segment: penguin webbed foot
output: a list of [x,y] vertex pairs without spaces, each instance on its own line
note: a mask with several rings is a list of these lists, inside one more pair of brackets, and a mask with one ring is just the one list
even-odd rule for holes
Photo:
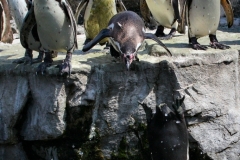
[[215,49],[224,49],[222,50],[228,49],[231,47],[226,45],[225,45],[218,42],[216,35],[211,34],[209,35],[210,43],[210,47],[214,48]]
[[192,42],[192,48],[196,50],[207,50],[207,47],[202,45],[198,43],[193,44]]
[[22,64],[20,63],[28,64],[32,64],[32,56],[33,58],[32,50],[30,49],[26,49],[25,52],[25,56],[21,58],[14,60],[13,63]]
[[66,74],[65,73],[69,74],[67,75],[70,76],[72,68],[71,62],[72,54],[71,52],[68,52],[65,59],[64,58],[63,63],[57,66],[59,69],[59,73],[62,75]]
[[46,73],[46,69],[52,65],[52,63],[48,62],[44,62],[40,63],[40,64],[37,68],[36,74],[40,74],[44,75]]
[[11,63],[22,64],[22,63],[25,64],[32,64],[32,58],[28,56],[25,56],[23,57],[15,60]]
[[231,48],[231,47],[224,44],[222,44],[218,42],[211,42],[210,45],[211,48],[218,49],[223,49],[223,50]]
[[161,40],[168,40],[172,39],[173,35],[169,34],[167,35],[163,36],[159,36],[157,37]]
[[[44,62],[40,63],[40,64],[37,68],[36,74],[40,74],[39,73],[43,75],[44,74],[46,73],[46,69],[52,65],[53,59],[52,61],[52,56],[51,52],[46,52],[45,55]],[[41,58],[42,55],[43,57],[44,52],[39,52],[39,56],[38,56],[37,60],[40,60]]]
[[162,32],[163,33],[158,36],[156,34],[155,32],[155,34],[158,38],[159,37],[160,40],[168,40],[173,38],[173,37],[176,33],[176,29],[174,28],[172,28],[169,33],[168,35],[167,33],[167,35]]
[[39,63],[43,61],[44,52],[40,51],[38,57],[33,59],[32,61],[32,65],[34,63]]
[[189,39],[189,43],[191,44],[193,49],[198,50],[207,50],[207,47],[202,45],[197,42],[197,38],[195,37],[193,37]]

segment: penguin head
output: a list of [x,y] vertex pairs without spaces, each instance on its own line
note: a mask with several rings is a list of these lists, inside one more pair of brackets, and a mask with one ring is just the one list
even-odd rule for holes
[[133,61],[133,59],[134,61],[137,53],[137,51],[140,45],[139,46],[134,44],[133,42],[129,41],[126,42],[121,45],[120,51],[122,56],[122,58],[127,68],[128,71],[130,68],[130,66]]

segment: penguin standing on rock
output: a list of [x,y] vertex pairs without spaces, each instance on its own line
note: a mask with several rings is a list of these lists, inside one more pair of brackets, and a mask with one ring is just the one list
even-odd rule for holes
[[171,56],[172,54],[171,53],[165,45],[153,34],[149,33],[145,33],[145,26],[143,21],[140,16],[135,13],[136,12],[129,11],[125,11],[117,14],[112,17],[109,22],[107,28],[101,30],[97,36],[83,47],[82,51],[87,51],[90,49],[100,41],[105,38],[109,36],[110,47],[110,51],[111,55],[115,57],[119,57],[124,61],[126,65],[128,70],[133,60],[138,60],[137,56],[137,52],[140,47],[145,39],[151,39],[155,41],[160,45],[166,49],[167,53],[167,55]]
[[45,57],[44,61],[38,68],[38,72],[44,72],[48,66],[50,66],[52,62],[51,51],[67,52],[66,57],[63,62],[59,67],[60,73],[66,73],[70,74],[71,70],[71,65],[72,53],[75,48],[77,48],[76,26],[76,22],[70,6],[66,0],[34,0],[31,8],[29,11],[29,15],[26,16],[25,21],[26,23],[22,26],[20,38],[22,45],[25,47],[29,44],[27,43],[28,39],[28,35],[25,33],[29,33],[28,28],[33,28],[30,26],[35,26],[35,39],[39,39],[40,43],[41,43],[40,50],[45,51]]
[[[147,5],[151,12],[151,13],[158,24],[158,26],[157,30],[155,34],[157,37],[161,37],[161,39],[171,39],[175,34],[177,30],[181,33],[185,33],[185,27],[180,30],[178,30],[178,26],[180,22],[181,23],[180,11],[182,10],[184,2],[183,0],[146,0]],[[165,35],[164,30],[165,26],[167,28],[171,28],[171,29],[168,35]],[[143,1],[145,0],[140,0]]]
[[228,23],[228,27],[231,27],[233,24],[233,12],[230,0],[186,0],[186,1],[183,14],[186,14],[186,16],[183,15],[182,18],[186,17],[189,30],[188,29],[189,42],[192,46],[193,49],[200,50],[206,50],[207,48],[206,46],[200,45],[197,41],[197,39],[204,36],[209,35],[210,42],[210,46],[213,48],[217,49],[229,49],[230,47],[226,45],[219,43],[216,37],[216,31],[217,31],[220,19],[220,9],[221,5],[222,5],[225,12]]
[[[32,28],[28,28],[28,30],[26,34],[30,37],[28,37],[28,42],[26,43],[30,44],[24,48],[26,48],[25,52],[25,56],[21,58],[14,60],[13,63],[18,63],[18,64],[22,63],[29,64],[35,63],[42,62],[44,55],[44,51],[40,51],[39,48],[41,45],[39,40],[35,35],[36,31],[36,27],[31,26],[33,27]],[[16,23],[17,27],[20,33],[20,30],[25,23],[24,19],[28,12],[28,9],[30,9],[32,4],[31,0],[8,0],[8,4],[10,8],[11,13]],[[38,51],[39,53],[38,57],[36,59],[32,59],[33,55],[32,54],[33,50]],[[52,51],[52,58],[56,57],[57,56],[57,52]]]
[[[77,20],[81,10],[85,10],[84,13],[84,29],[86,37],[84,44],[86,44],[94,38],[102,29],[107,27],[109,21],[112,17],[113,16],[119,12],[127,10],[121,0],[82,0],[79,4],[77,8],[77,11],[75,15],[75,16]],[[99,42],[100,45],[104,45],[108,40],[107,37]]]

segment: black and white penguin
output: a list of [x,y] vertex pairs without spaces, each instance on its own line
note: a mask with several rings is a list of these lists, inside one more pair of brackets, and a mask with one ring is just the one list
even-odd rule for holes
[[[75,16],[77,20],[81,10],[84,10],[84,32],[85,30],[86,39],[84,43],[85,44],[92,40],[101,30],[107,27],[109,21],[113,16],[119,12],[127,10],[121,0],[82,0],[79,4],[77,8],[77,11],[75,15]],[[107,37],[99,42],[100,45],[104,45],[108,41]]]
[[182,106],[185,97],[181,98],[177,98],[175,102],[172,106],[172,109],[165,104],[161,104],[158,106],[156,106],[156,113],[153,113],[152,109],[145,104],[144,103],[140,103],[143,107],[146,114],[147,122],[147,132],[150,150],[151,152],[152,160],[189,160],[189,149],[188,132],[184,116],[184,112]]
[[12,29],[10,23],[11,16],[7,1],[8,0],[0,0],[0,41],[6,43],[12,43],[13,39],[13,34]]
[[140,47],[145,39],[151,39],[155,41],[160,45],[166,49],[169,56],[171,56],[171,53],[165,45],[153,34],[149,33],[145,33],[145,26],[143,21],[140,17],[140,16],[135,13],[131,11],[125,11],[117,14],[111,18],[108,24],[108,27],[100,31],[98,35],[91,41],[84,46],[82,50],[84,52],[89,50],[90,49],[100,41],[104,38],[109,37],[110,47],[110,52],[112,56],[117,57],[121,57],[123,61],[124,61],[126,65],[128,70],[133,60],[138,60],[137,56],[137,52]]
[[[218,28],[220,19],[220,9],[221,5],[222,5],[226,14],[227,19],[228,23],[228,27],[231,27],[233,23],[233,12],[230,0],[186,0],[185,6],[185,10],[187,22],[187,24],[189,28],[188,30],[189,42],[191,44],[193,49],[200,50],[206,50],[207,48],[206,46],[200,45],[197,41],[197,39],[204,36],[209,35],[210,42],[210,46],[213,48],[224,49],[229,49],[230,47],[226,45],[219,43],[216,37],[216,32]],[[183,18],[185,17],[184,15]]]
[[[155,34],[156,36],[161,38],[162,39],[171,39],[175,34],[177,30],[181,33],[185,33],[185,28],[181,29],[183,30],[178,30],[178,26],[181,21],[180,13],[182,9],[184,2],[183,0],[145,0],[149,9],[150,9],[152,15],[158,24],[158,26]],[[164,28],[169,28],[171,29],[168,35],[165,35],[164,30]]]
[[[28,35],[28,45],[25,51],[25,56],[21,58],[14,60],[13,63],[18,63],[18,64],[22,63],[29,64],[35,63],[42,62],[42,61],[44,57],[44,51],[40,51],[39,49],[41,45],[41,44],[38,38],[33,38],[38,36],[35,35],[36,31],[36,27],[31,26],[33,27],[32,28],[28,28],[28,30],[26,34]],[[19,33],[22,26],[23,26],[25,22],[24,19],[28,12],[28,9],[30,9],[32,4],[31,0],[8,0],[8,4],[12,15],[15,21],[17,26],[18,31]],[[35,59],[31,58],[33,57],[33,50],[36,51],[40,52],[39,53],[38,57]],[[57,52],[52,51],[53,55],[52,56],[53,58],[57,56]]]
[[46,68],[51,65],[52,61],[51,55],[51,51],[67,52],[66,57],[63,62],[59,67],[60,73],[66,73],[70,74],[71,70],[71,65],[72,53],[75,48],[77,48],[76,26],[76,22],[70,6],[66,0],[34,0],[32,6],[27,15],[25,19],[25,23],[21,29],[20,39],[22,44],[25,48],[29,45],[28,40],[28,32],[30,35],[29,28],[33,28],[31,34],[34,32],[33,36],[35,39],[39,39],[41,45],[38,49],[45,52],[46,56],[43,63],[39,67],[40,71],[38,72],[43,72]]

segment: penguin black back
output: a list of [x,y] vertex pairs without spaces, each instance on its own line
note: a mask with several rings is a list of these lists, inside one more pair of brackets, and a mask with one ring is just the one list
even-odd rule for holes
[[177,98],[175,102],[172,106],[173,110],[169,108],[166,104],[161,104],[158,106],[156,106],[156,112],[157,113],[153,114],[152,109],[145,104],[140,103],[143,107],[146,113],[147,121],[147,125],[148,123],[147,129],[149,144],[152,155],[152,160],[188,160],[188,133],[186,124],[182,107],[181,106],[185,97],[182,98]]

